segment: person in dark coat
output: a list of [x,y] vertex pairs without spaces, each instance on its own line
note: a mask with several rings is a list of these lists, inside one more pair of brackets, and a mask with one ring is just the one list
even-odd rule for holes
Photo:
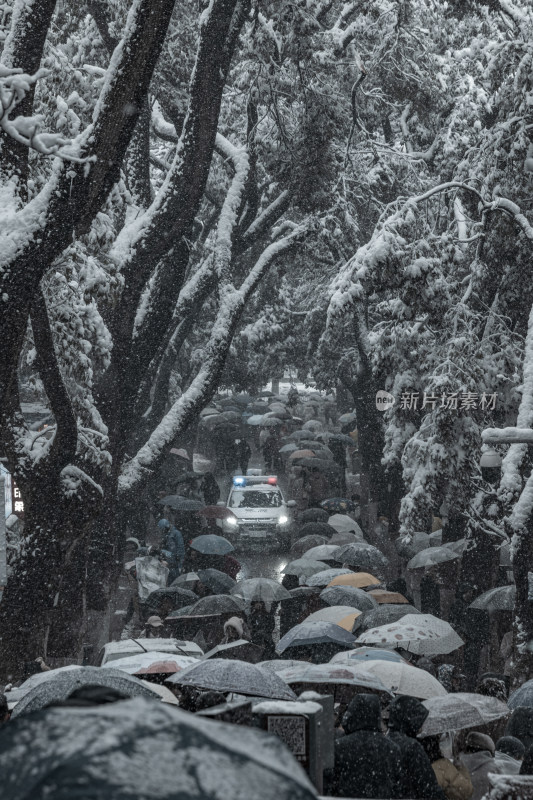
[[533,708],[525,707],[518,707],[513,712],[507,724],[505,732],[505,736],[514,736],[522,742],[527,752],[533,744]]
[[206,506],[216,505],[220,497],[220,489],[212,472],[206,472],[201,482],[200,487]]
[[519,773],[519,774],[524,775],[533,775],[533,746],[530,746],[527,750],[523,758]]
[[158,522],[158,527],[163,533],[162,551],[164,556],[168,563],[169,569],[168,583],[170,584],[174,580],[180,575],[184,565],[185,557],[185,546],[183,536],[181,532],[176,526],[171,524],[165,517]]
[[254,601],[251,605],[251,612],[248,619],[248,624],[251,635],[252,643],[263,648],[262,660],[268,660],[275,657],[273,637],[274,628],[275,628],[274,608],[271,608],[268,612],[263,601]]
[[241,472],[242,475],[246,475],[249,461],[251,456],[251,449],[248,443],[245,439],[236,439],[235,443],[237,450],[238,461]]
[[394,699],[390,706],[389,713],[389,738],[399,747],[401,755],[401,783],[399,792],[395,797],[402,798],[427,798],[427,800],[445,800],[445,795],[438,783],[430,761],[422,745],[416,738],[429,712],[418,699],[410,696],[399,696]]
[[461,583],[458,588],[455,600],[450,610],[449,621],[452,626],[465,642],[463,653],[464,660],[463,667],[467,683],[466,691],[473,691],[477,683],[481,653],[482,647],[490,641],[490,632],[487,612],[478,609],[474,609],[469,607],[475,597],[475,593],[473,587],[466,583]]
[[383,799],[400,797],[398,792],[401,785],[401,754],[398,746],[381,732],[381,710],[379,698],[375,695],[359,694],[352,699],[343,718],[343,727],[345,735],[335,741],[335,756],[334,767],[325,773],[325,794],[338,797],[363,798],[379,798]]

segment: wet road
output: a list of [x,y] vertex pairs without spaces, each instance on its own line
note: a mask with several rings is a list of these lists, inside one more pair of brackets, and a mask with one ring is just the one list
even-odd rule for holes
[[264,577],[271,578],[280,582],[283,576],[282,571],[285,566],[291,559],[290,553],[282,553],[277,550],[261,550],[257,547],[254,552],[248,547],[245,549],[240,549],[234,554],[243,567],[238,576],[238,580],[256,577]]

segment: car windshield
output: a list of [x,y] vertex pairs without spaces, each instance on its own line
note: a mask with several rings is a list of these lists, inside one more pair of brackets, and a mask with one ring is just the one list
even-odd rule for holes
[[280,507],[282,503],[281,493],[277,490],[267,491],[242,490],[232,491],[229,503],[229,508],[243,508]]

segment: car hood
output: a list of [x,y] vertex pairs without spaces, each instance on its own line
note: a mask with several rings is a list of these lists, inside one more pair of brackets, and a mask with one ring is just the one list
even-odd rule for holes
[[234,514],[238,519],[255,520],[276,519],[288,513],[284,505],[276,508],[239,508],[231,509]]

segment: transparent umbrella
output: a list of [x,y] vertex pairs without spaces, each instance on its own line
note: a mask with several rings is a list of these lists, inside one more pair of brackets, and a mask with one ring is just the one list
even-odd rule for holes
[[331,606],[340,605],[347,606],[351,606],[363,612],[369,611],[378,607],[377,601],[367,592],[363,590],[348,586],[335,586],[328,587],[321,591],[320,595],[320,599]]
[[417,553],[407,564],[407,569],[419,569],[437,565],[460,558],[460,554],[455,552],[444,546],[438,547],[430,547]]
[[306,552],[306,557],[311,559],[322,560],[335,561],[339,547],[335,545],[324,544],[314,547]]
[[335,559],[339,562],[344,563],[350,566],[358,566],[362,569],[372,571],[379,571],[385,568],[389,564],[388,560],[379,549],[365,542],[349,544],[339,547],[335,555]]
[[185,685],[227,693],[231,692],[241,694],[276,699],[293,700],[297,698],[285,682],[276,673],[247,662],[220,658],[216,659],[203,660],[170,678],[165,682],[178,685]]
[[403,617],[407,614],[422,614],[415,607],[408,604],[381,604],[375,608],[365,612],[357,619],[355,627],[357,631],[362,631],[388,624],[395,622]]
[[306,646],[320,644],[332,644],[341,645],[347,647],[353,644],[355,640],[353,635],[334,623],[326,622],[317,621],[313,622],[304,622],[297,625],[287,632],[280,640],[276,648],[276,652],[283,653],[287,648],[297,646]]
[[326,563],[309,558],[304,557],[291,561],[283,568],[283,574],[308,577],[318,572],[328,569],[328,565]]
[[264,602],[268,612],[272,603],[288,599],[292,596],[288,592],[281,584],[274,580],[267,578],[260,577],[239,581],[236,586],[232,589],[231,594],[239,596],[249,603],[255,601],[260,601]]
[[295,541],[291,548],[291,554],[298,556],[301,556],[312,548],[319,545],[324,544],[328,541],[324,536],[308,535],[309,536],[304,536]]
[[341,664],[331,662],[324,664],[310,664],[305,663],[287,668],[278,673],[288,684],[340,684],[357,687],[367,691],[377,691],[390,694],[389,690],[377,676],[366,670],[366,666]]
[[490,612],[499,611],[511,611],[514,609],[516,600],[516,588],[514,584],[507,586],[502,586],[491,589],[484,593],[474,600],[470,607]]
[[[391,660],[377,659],[365,661],[361,665],[365,670],[381,680],[388,689],[396,694],[410,695],[419,699],[425,699],[445,695],[446,691],[437,679],[429,673],[413,666],[404,661],[399,663]],[[342,652],[339,656],[345,656]]]
[[326,586],[334,579],[340,576],[352,572],[346,568],[334,568],[321,571],[311,576],[305,580],[306,586]]
[[424,701],[424,706],[428,709],[429,713],[420,731],[419,736],[427,736],[474,727],[485,725],[510,714],[510,710],[507,704],[493,697],[472,693],[452,693],[444,696],[431,698]]

